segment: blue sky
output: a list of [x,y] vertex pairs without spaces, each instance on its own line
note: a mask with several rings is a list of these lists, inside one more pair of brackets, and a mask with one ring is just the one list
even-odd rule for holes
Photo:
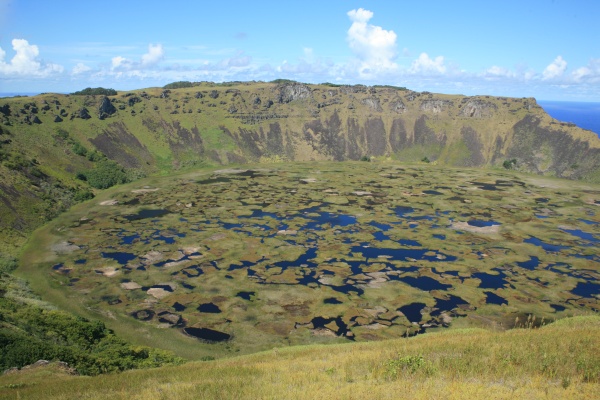
[[274,1],[133,1],[0,0],[0,92],[69,92],[87,87],[101,86],[124,90],[164,85],[177,80],[201,81],[270,80],[283,78],[312,83],[329,82],[347,84],[390,84],[420,91],[524,97],[534,97],[541,100],[600,101],[600,0],[454,0],[338,1],[334,0]]

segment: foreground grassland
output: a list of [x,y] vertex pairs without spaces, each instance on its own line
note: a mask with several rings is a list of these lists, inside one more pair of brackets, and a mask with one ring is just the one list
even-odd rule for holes
[[600,226],[597,214],[600,192],[598,185],[497,170],[459,169],[422,164],[402,164],[391,162],[325,162],[248,165],[241,169],[201,170],[176,176],[151,178],[105,191],[95,199],[75,207],[35,233],[25,251],[18,271],[44,299],[75,314],[99,320],[133,343],[167,349],[189,359],[228,357],[282,346],[380,340],[451,328],[478,327],[502,330],[518,326],[539,326],[564,317],[595,314],[599,308],[600,283],[598,249]]
[[564,319],[538,329],[517,329],[501,332],[495,332],[479,329],[450,330],[403,339],[324,346],[318,345],[275,349],[257,354],[206,362],[193,362],[177,367],[132,371],[119,374],[93,377],[70,376],[57,366],[33,369],[0,377],[0,399],[42,398],[47,399],[251,399],[392,399],[401,398],[426,399],[594,399],[600,391],[600,317],[594,316]]

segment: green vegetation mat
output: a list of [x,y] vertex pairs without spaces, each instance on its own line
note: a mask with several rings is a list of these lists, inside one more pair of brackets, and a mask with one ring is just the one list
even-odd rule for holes
[[185,358],[220,357],[291,345],[372,341],[444,330],[449,327],[483,327],[500,330],[516,327],[537,327],[567,316],[594,314],[599,309],[600,281],[598,252],[600,185],[521,174],[513,171],[450,168],[432,165],[367,162],[321,163],[250,164],[242,169],[204,170],[166,177],[150,178],[106,190],[92,200],[76,206],[32,235],[18,270],[45,299],[78,315],[101,319],[107,326],[134,343],[168,349]]

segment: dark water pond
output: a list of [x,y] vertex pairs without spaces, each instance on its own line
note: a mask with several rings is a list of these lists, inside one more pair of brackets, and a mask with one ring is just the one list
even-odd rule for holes
[[566,308],[565,306],[554,304],[550,304],[550,305],[556,312],[560,312],[565,310]]
[[251,297],[256,295],[256,293],[252,291],[241,291],[237,293],[236,296],[249,301],[251,300]]
[[600,294],[600,284],[591,282],[578,282],[577,286],[570,292],[576,295],[583,297],[590,298]]
[[482,182],[469,182],[474,185],[475,185],[480,189],[490,191],[494,191],[501,190],[497,188],[497,184],[486,183]]
[[484,292],[485,295],[486,293],[486,304],[493,304],[497,305],[508,304],[508,301],[504,298],[492,292],[488,291]]
[[450,294],[446,299],[436,299],[436,304],[434,308],[438,309],[430,313],[432,316],[436,316],[440,314],[445,311],[450,311],[456,308],[460,305],[468,305],[469,303],[461,298]]
[[324,299],[324,304],[343,304],[343,302],[334,297],[332,297]]
[[133,260],[137,258],[136,254],[125,252],[102,252],[101,255],[104,258],[110,258],[116,261],[120,264],[125,266],[128,262]]
[[562,250],[566,249],[570,249],[570,246],[555,245],[544,242],[541,240],[533,236],[528,239],[524,239],[524,243],[529,243],[539,247],[541,247],[547,252],[559,252]]
[[505,279],[506,275],[498,269],[493,269],[499,273],[496,275],[481,272],[473,273],[472,277],[482,280],[478,288],[491,289],[497,289],[502,288],[509,283]]
[[530,260],[522,262],[517,262],[517,265],[522,268],[528,269],[529,270],[533,270],[538,267],[539,263],[539,258],[535,256],[530,256]]
[[221,313],[221,311],[219,307],[213,303],[203,303],[205,304],[201,304],[198,308],[198,312],[199,311],[203,313]]
[[420,322],[422,318],[421,310],[426,306],[424,303],[416,302],[398,308],[398,311],[402,312],[410,322]]
[[183,329],[184,332],[189,335],[197,338],[207,342],[221,342],[229,340],[232,337],[229,334],[207,328],[200,328],[188,327]]
[[199,276],[203,274],[205,272],[198,266],[191,266],[181,270],[181,272],[190,278]]
[[424,291],[439,290],[446,290],[452,287],[452,285],[444,284],[430,277],[424,276],[417,277],[405,276],[399,277],[391,276],[390,278],[393,280],[399,280],[411,286],[419,289]]
[[184,311],[187,307],[183,305],[178,302],[175,302],[172,306],[174,310],[180,312]]
[[349,332],[348,329],[347,324],[343,321],[341,317],[331,318],[316,317],[311,320],[312,326],[313,324],[314,329],[329,329],[325,326],[334,322],[338,329],[336,330],[331,329],[337,336],[345,336]]
[[560,229],[563,231],[579,238],[592,243],[600,243],[600,239],[596,238],[593,234],[579,230]]
[[124,218],[131,222],[132,221],[140,220],[150,218],[158,218],[170,213],[170,211],[163,209],[142,209],[137,214],[125,215]]
[[469,220],[468,223],[467,221],[468,225],[478,227],[487,227],[491,226],[500,225],[498,222],[489,220],[490,221],[483,220],[479,220],[473,219],[475,220]]

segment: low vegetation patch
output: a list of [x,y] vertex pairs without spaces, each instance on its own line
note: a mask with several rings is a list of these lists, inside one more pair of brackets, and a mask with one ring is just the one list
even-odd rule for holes
[[252,355],[205,362],[192,362],[180,366],[84,378],[56,372],[46,377],[37,372],[0,376],[0,396],[16,398],[76,399],[85,394],[86,398],[143,399],[175,398],[180,399],[219,399],[228,398],[251,399],[298,399],[315,398],[338,399],[360,398],[377,399],[402,398],[513,399],[550,398],[571,399],[595,398],[600,388],[599,370],[600,366],[600,316],[569,318],[539,329],[517,330],[498,332],[476,329],[448,331],[409,338],[375,342],[325,346],[319,345],[275,349]]

